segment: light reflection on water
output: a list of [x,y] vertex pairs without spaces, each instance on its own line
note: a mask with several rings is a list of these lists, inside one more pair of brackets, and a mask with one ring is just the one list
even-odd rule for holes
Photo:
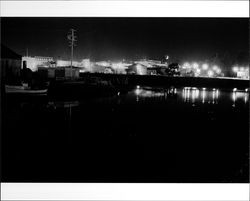
[[[120,95],[104,98],[99,98],[94,101],[99,103],[105,102],[108,100],[112,102],[114,101],[118,103],[131,100],[139,103],[145,100],[150,101],[169,101],[167,100],[182,102],[194,106],[198,104],[210,104],[214,105],[219,104],[224,104],[225,102],[230,103],[230,105],[234,107],[239,104],[247,105],[249,101],[249,92],[247,91],[231,90],[233,91],[225,91],[215,88],[211,89],[207,88],[200,88],[192,87],[176,88],[173,87],[169,88],[161,88],[143,87],[137,86],[136,88],[130,91],[126,94]],[[76,101],[60,102],[56,102],[52,101],[47,103],[47,107],[51,107],[55,109],[60,108],[70,108],[79,106],[83,102]],[[125,96],[125,99],[121,98]]]
[[245,104],[247,103],[249,99],[249,95],[248,92],[234,91],[233,90],[232,95],[233,106],[235,106],[236,102],[240,100],[242,101],[243,100]]
[[78,105],[80,104],[79,101],[51,101],[47,103],[48,107],[53,107],[54,109],[59,108],[68,108],[80,106]]
[[[234,107],[237,102],[242,102],[242,101],[246,104],[248,103],[249,99],[249,93],[246,91],[232,90],[231,92],[229,91],[219,91],[221,90],[215,88],[211,89],[201,88],[191,87],[177,88],[159,89],[155,90],[154,88],[149,88],[137,87],[134,91],[134,95],[136,96],[136,100],[137,102],[144,99],[149,98],[162,98],[166,99],[169,97],[174,97],[181,100],[186,103],[191,103],[195,106],[195,103],[199,103],[206,104],[204,103],[213,104],[218,104],[220,99],[227,99],[232,102],[232,107],[233,105]],[[224,96],[220,97],[222,93],[223,95]]]

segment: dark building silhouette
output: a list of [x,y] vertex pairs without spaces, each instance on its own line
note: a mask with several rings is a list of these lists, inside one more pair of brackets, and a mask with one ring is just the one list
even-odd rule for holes
[[18,54],[12,50],[5,46],[1,44],[1,66],[0,70],[1,74],[1,80],[2,80],[6,83],[14,83],[18,81],[20,77],[21,72],[21,68],[22,56]]

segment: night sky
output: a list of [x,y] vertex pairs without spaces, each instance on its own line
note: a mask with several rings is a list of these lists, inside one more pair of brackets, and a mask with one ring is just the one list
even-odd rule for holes
[[84,58],[89,58],[92,60],[109,60],[134,59],[146,58],[151,59],[159,59],[164,55],[168,54],[172,60],[181,62],[188,61],[201,61],[213,58],[217,55],[225,64],[239,63],[240,64],[248,64],[249,40],[249,22],[247,18],[2,18],[2,27],[1,31],[2,37],[2,43],[22,55],[26,54],[27,47],[30,56],[51,56],[57,59],[70,59],[70,50],[67,39],[67,34],[70,28],[77,29],[77,47],[75,47],[75,59],[79,61]]

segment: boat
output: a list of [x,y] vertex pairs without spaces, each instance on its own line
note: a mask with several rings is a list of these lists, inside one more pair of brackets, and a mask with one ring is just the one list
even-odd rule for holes
[[36,94],[43,95],[47,94],[47,89],[32,89],[26,86],[21,86],[9,85],[5,85],[5,90],[6,94],[31,94],[29,95]]

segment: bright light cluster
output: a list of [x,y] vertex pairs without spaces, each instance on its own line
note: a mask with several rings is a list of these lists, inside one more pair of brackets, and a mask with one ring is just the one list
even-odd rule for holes
[[207,73],[208,77],[213,77],[214,76],[214,72],[211,70],[210,69]]
[[205,63],[205,64],[202,65],[202,70],[207,70],[209,67],[209,65]]
[[241,67],[235,66],[232,68],[233,72],[237,73],[238,72],[249,72],[249,67]]
[[235,66],[231,68],[233,69],[232,70],[234,74],[237,78],[245,79],[249,79],[249,67],[243,67]]
[[208,66],[210,65],[206,63],[200,64],[197,62],[193,62],[191,65],[189,62],[185,62],[182,66],[182,69],[189,70],[189,71],[193,71],[195,76],[205,76],[212,77],[220,75],[222,72],[221,68],[216,65]]

